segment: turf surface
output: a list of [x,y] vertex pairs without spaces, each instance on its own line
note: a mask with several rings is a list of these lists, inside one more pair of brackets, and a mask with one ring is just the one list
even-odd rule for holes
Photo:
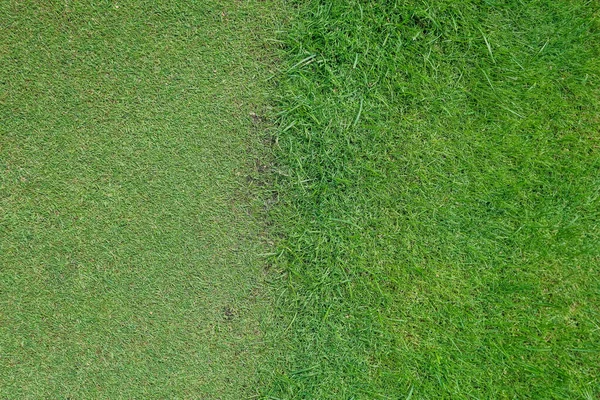
[[277,187],[280,203],[271,214],[275,232],[282,235],[274,262],[282,273],[280,303],[286,330],[278,376],[264,395],[282,399],[515,399],[591,399],[600,397],[600,44],[599,2],[595,1],[534,0],[444,1],[307,1],[295,2],[294,17],[284,35],[278,104],[280,128],[275,136]]
[[255,191],[247,186],[262,148],[253,114],[263,108],[267,55],[263,45],[275,10],[272,3],[220,1],[174,2],[39,2],[1,1],[0,6],[0,398],[165,398],[240,399],[257,391],[255,382],[263,351],[259,321],[269,309],[262,290],[261,229]]
[[[598,2],[577,0],[397,1],[290,1],[285,12],[277,1],[202,1],[194,2],[103,2],[91,3],[2,1],[0,7],[0,392],[2,398],[263,398],[287,399],[596,398],[600,393],[600,179],[600,34]],[[278,118],[270,157],[260,133],[272,115]],[[273,42],[281,44],[279,74],[267,72]],[[269,238],[264,240],[264,209],[269,210]],[[278,40],[271,40],[276,24],[287,25]],[[269,288],[266,292],[263,267],[270,266]],[[264,254],[275,254],[267,265]]]

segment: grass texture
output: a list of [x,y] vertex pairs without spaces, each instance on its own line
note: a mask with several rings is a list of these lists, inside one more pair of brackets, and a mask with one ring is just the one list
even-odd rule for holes
[[263,147],[253,115],[265,106],[266,54],[263,43],[276,11],[272,4],[259,1],[131,2],[7,1],[0,3],[0,398],[29,399],[175,398],[238,399],[255,393],[257,373],[265,353],[259,321],[269,310],[262,286],[260,205],[248,181]]
[[279,128],[275,134],[277,207],[271,212],[274,235],[281,235],[273,262],[282,274],[278,296],[285,333],[280,366],[273,384],[265,389],[264,397],[282,399],[577,399],[594,399],[600,396],[600,45],[599,3],[595,1],[538,0],[434,1],[309,1],[293,2],[292,18],[283,40],[283,70],[278,79]]

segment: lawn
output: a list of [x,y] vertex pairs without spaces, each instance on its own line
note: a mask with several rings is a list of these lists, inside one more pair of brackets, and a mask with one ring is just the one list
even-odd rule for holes
[[279,129],[274,135],[276,189],[281,203],[271,213],[278,250],[272,261],[281,273],[281,294],[277,299],[285,332],[279,370],[264,395],[282,399],[594,399],[600,396],[600,38],[600,4],[596,1],[537,0],[441,1],[306,1],[291,2],[294,9],[283,40],[277,102]]
[[0,399],[173,398],[238,399],[256,393],[257,372],[265,351],[259,322],[270,309],[263,287],[263,241],[259,199],[247,179],[255,173],[255,158],[264,152],[259,128],[250,113],[260,113],[264,107],[268,56],[264,44],[276,9],[261,2],[204,1],[190,2],[36,2],[6,1],[0,2]]
[[395,399],[597,399],[600,391],[600,6],[596,0],[386,0],[243,0],[201,0],[190,2],[30,2],[0,1],[0,398]]

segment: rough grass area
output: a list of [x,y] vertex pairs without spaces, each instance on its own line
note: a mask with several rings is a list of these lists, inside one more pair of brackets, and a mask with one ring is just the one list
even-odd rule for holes
[[271,215],[276,232],[283,236],[274,262],[283,273],[280,301],[286,329],[281,369],[264,396],[283,399],[440,399],[479,398],[594,399],[600,396],[600,35],[599,2],[554,0],[514,1],[309,1],[295,2],[295,15],[285,36],[283,56],[287,63],[279,80],[280,127],[276,135],[279,206]]
[[273,2],[252,1],[134,2],[11,1],[0,1],[0,398],[7,399],[144,399],[157,398],[240,399],[256,393],[257,371],[266,356],[259,321],[269,309],[261,286],[262,268],[258,204],[247,183],[262,147],[251,112],[259,113],[264,104],[267,55],[263,43],[276,12]]

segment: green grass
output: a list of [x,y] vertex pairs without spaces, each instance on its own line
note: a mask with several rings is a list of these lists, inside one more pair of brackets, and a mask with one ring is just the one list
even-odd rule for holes
[[278,298],[285,333],[276,378],[264,391],[264,397],[286,399],[460,399],[534,398],[539,399],[594,399],[600,396],[600,56],[600,4],[596,1],[537,0],[441,1],[309,1],[295,2],[281,55],[284,61],[278,80],[279,128],[275,135],[277,207],[271,213],[273,235],[280,236],[275,264],[282,276]]
[[[600,4],[596,0],[376,1],[279,1],[115,2],[27,2],[4,0],[0,5],[0,398],[120,398],[431,399],[490,398],[593,399],[600,395]],[[276,118],[271,156],[263,137],[269,117]],[[286,25],[279,39],[272,39],[277,25]],[[280,73],[269,71],[279,56]]]
[[135,2],[1,1],[0,14],[0,397],[17,399],[160,398],[239,399],[257,392],[256,378],[266,351],[259,322],[270,311],[263,287],[261,205],[246,176],[256,175],[255,161],[264,151],[258,128],[250,114],[263,112],[270,54],[263,47],[278,8],[259,1]]

